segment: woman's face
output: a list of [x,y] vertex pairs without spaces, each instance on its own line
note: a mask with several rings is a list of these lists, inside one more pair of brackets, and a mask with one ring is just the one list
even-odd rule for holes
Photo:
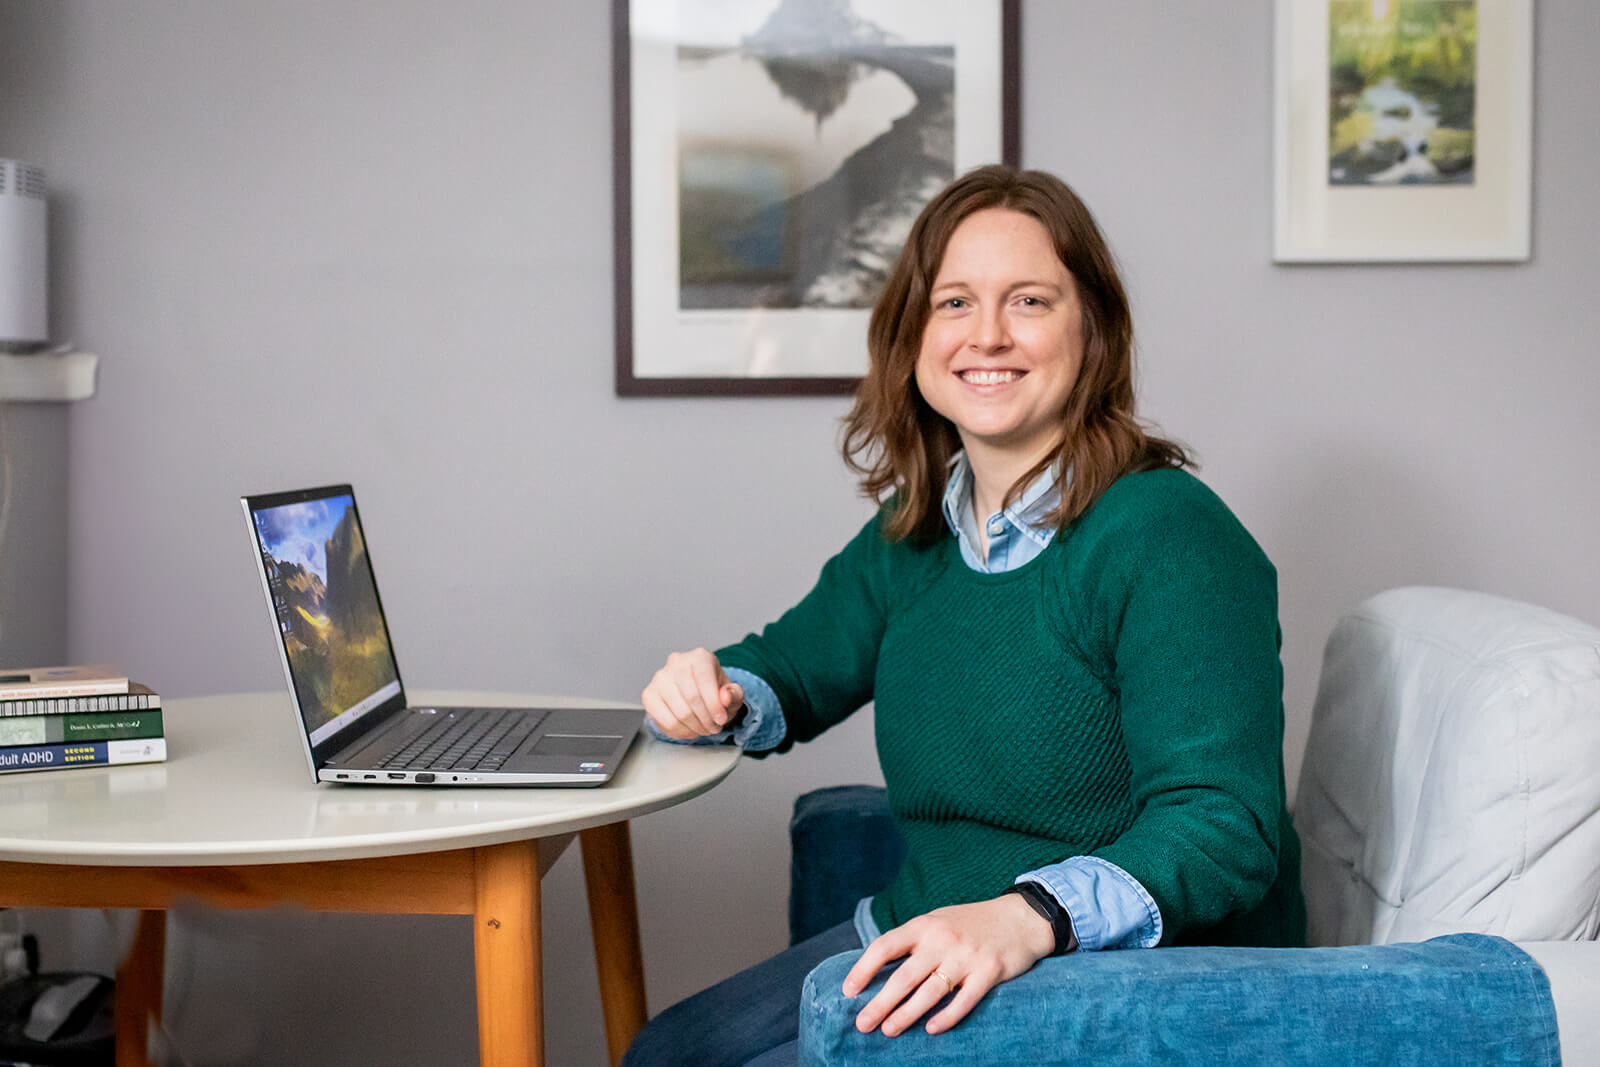
[[1059,445],[1066,402],[1078,377],[1083,357],[1082,313],[1073,278],[1061,262],[1043,225],[1031,216],[1003,207],[979,211],[961,222],[951,236],[930,292],[931,307],[915,370],[917,386],[931,407],[954,424],[971,457],[1034,462]]

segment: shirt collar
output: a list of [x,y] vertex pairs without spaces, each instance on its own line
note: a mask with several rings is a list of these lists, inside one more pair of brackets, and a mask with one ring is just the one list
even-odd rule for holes
[[[1052,541],[1056,530],[1054,526],[1045,522],[1045,516],[1059,505],[1061,498],[1060,485],[1055,466],[1051,465],[1028,485],[1021,495],[1000,513],[985,518],[986,524],[1000,520],[1042,546]],[[951,461],[941,508],[948,524],[957,537],[975,540],[977,532],[973,501],[974,489],[970,463],[963,449]]]

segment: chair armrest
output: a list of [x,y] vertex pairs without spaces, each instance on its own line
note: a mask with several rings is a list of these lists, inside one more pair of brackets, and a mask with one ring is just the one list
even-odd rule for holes
[[800,1065],[909,1063],[969,1067],[972,1063],[1108,1064],[1256,1062],[1288,1065],[1342,1063],[1431,1063],[1451,1060],[1451,1049],[1477,1063],[1558,1063],[1557,1023],[1545,974],[1529,955],[1503,938],[1465,933],[1420,943],[1304,949],[1193,947],[1087,953],[1046,959],[1021,977],[997,987],[954,1030],[932,1037],[918,1026],[893,1039],[855,1031],[853,1017],[882,984],[884,974],[858,998],[843,998],[839,986],[859,951],[831,957],[811,972],[801,993]]
[[905,850],[882,786],[850,785],[816,789],[797,798],[791,823],[790,945],[794,944],[851,918],[858,901],[883,889],[900,866]]

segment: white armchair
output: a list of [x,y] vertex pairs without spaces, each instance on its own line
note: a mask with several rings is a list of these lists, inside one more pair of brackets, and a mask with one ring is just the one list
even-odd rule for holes
[[1301,838],[1310,941],[1314,945],[1379,944],[1420,940],[1455,931],[1494,934],[1514,941],[1540,963],[1550,981],[1564,1063],[1600,1065],[1600,804],[1600,629],[1538,607],[1477,593],[1412,586],[1381,593],[1342,618],[1328,642],[1295,807],[1295,822]]

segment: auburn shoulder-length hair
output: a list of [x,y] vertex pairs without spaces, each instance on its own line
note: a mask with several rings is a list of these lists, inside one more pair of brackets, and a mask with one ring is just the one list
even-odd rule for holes
[[1192,465],[1184,447],[1148,432],[1134,415],[1132,316],[1109,246],[1085,205],[1063,181],[1046,172],[992,164],[967,173],[942,190],[921,212],[872,311],[868,328],[869,368],[844,423],[842,446],[845,462],[859,474],[863,495],[880,502],[893,493],[898,498],[884,530],[889,539],[931,540],[943,534],[942,500],[950,462],[962,446],[954,425],[930,407],[915,383],[915,369],[931,307],[931,290],[951,236],[962,221],[983,209],[1004,208],[1030,215],[1042,224],[1075,284],[1082,311],[1084,351],[1081,370],[1063,411],[1061,445],[1008,489],[1006,506],[1053,463],[1063,473],[1061,503],[1047,518],[1062,528],[1084,513],[1118,477],[1135,470]]

